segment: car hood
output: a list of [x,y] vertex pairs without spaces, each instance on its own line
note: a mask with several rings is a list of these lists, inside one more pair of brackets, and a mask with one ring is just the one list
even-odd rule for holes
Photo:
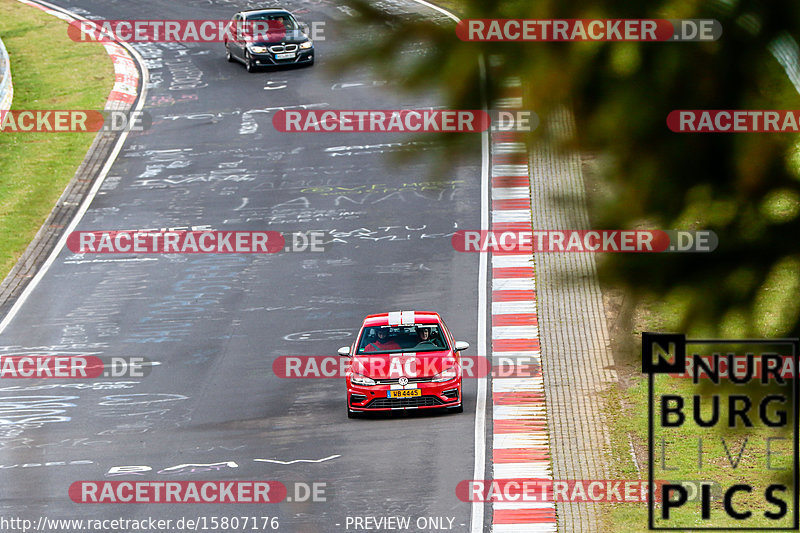
[[357,355],[352,359],[351,370],[358,373],[374,379],[395,379],[403,376],[411,378],[431,377],[457,364],[452,351],[444,350],[444,351],[390,354],[369,354]]
[[254,41],[253,44],[260,45],[291,44],[299,44],[309,40],[308,36],[300,30],[293,30],[273,36],[268,35],[263,39],[260,38]]

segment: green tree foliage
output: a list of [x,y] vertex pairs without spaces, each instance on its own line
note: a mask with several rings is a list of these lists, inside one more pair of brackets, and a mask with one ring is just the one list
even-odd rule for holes
[[[657,18],[661,19],[714,18],[722,24],[723,36],[715,42],[574,42],[472,43],[457,39],[453,22],[420,17],[397,17],[382,10],[382,2],[350,0],[359,15],[354,23],[388,26],[391,30],[370,33],[366,55],[361,47],[351,59],[362,65],[366,57],[382,77],[401,81],[406,90],[442,93],[450,108],[479,108],[483,91],[490,102],[502,93],[501,80],[508,76],[521,76],[525,90],[525,107],[537,112],[543,123],[531,138],[539,141],[546,137],[548,113],[556,106],[569,105],[576,119],[577,137],[564,147],[597,157],[597,178],[606,194],[590,198],[595,228],[712,229],[719,236],[719,248],[711,254],[621,254],[603,258],[601,274],[606,281],[626,287],[635,301],[644,296],[662,303],[670,312],[667,327],[695,335],[775,336],[800,335],[798,320],[800,313],[800,145],[794,133],[673,133],[666,126],[666,116],[675,109],[798,109],[798,91],[772,53],[776,46],[789,54],[786,64],[800,72],[795,38],[800,38],[800,1],[702,0],[610,0],[534,1],[464,0],[456,7],[461,18]],[[504,63],[492,71],[481,91],[479,56],[502,55]],[[404,53],[412,43],[425,43],[426,55]]]

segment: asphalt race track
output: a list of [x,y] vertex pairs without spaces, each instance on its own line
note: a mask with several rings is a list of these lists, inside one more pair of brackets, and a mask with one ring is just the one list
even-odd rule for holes
[[[0,514],[5,516],[71,518],[278,517],[281,532],[344,532],[347,517],[382,516],[437,517],[457,531],[469,531],[472,507],[455,496],[457,482],[473,478],[477,379],[464,380],[464,414],[432,414],[347,420],[342,379],[283,379],[273,373],[273,361],[287,355],[335,355],[337,348],[350,343],[363,317],[374,312],[417,309],[439,311],[458,339],[470,342],[469,356],[476,354],[480,255],[454,252],[449,237],[459,228],[480,228],[481,196],[480,137],[473,133],[475,158],[463,161],[447,182],[428,183],[436,149],[392,133],[279,133],[270,121],[277,108],[383,109],[439,106],[436,96],[402,97],[389,80],[375,80],[364,68],[331,74],[325,62],[353,46],[359,36],[337,34],[337,25],[349,16],[330,1],[292,0],[282,3],[304,21],[325,21],[325,39],[316,41],[317,64],[310,68],[247,73],[242,64],[225,62],[222,44],[137,44],[151,72],[144,110],[154,119],[149,130],[131,135],[77,230],[208,227],[218,230],[324,231],[334,241],[324,253],[136,255],[77,255],[64,249],[0,338],[3,353],[84,354],[145,358],[153,364],[145,378],[111,377],[95,380],[2,380],[0,410],[15,423],[0,425]],[[291,488],[295,482],[324,483],[325,501],[260,505],[77,504],[68,498],[69,485],[80,480],[276,480]],[[81,1],[55,4],[91,18],[226,19],[251,3],[216,1]],[[442,17],[411,1],[395,7]],[[393,157],[412,150],[419,156],[402,162]],[[150,467],[118,476],[122,466]]]

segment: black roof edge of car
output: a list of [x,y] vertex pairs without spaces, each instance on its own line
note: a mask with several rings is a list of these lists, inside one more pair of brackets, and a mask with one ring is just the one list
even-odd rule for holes
[[253,9],[240,11],[239,13],[243,14],[247,14],[267,12],[283,12],[287,13],[292,14],[291,11],[285,8],[262,8],[258,9]]

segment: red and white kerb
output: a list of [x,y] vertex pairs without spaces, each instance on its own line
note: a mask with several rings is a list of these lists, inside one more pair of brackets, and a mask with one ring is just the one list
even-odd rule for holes
[[[551,463],[543,380],[541,373],[527,371],[519,375],[531,377],[513,377],[492,380],[493,424],[493,479],[504,482],[522,478],[553,479]],[[541,366],[534,268],[530,251],[492,254],[492,341],[491,358],[516,357]],[[493,133],[491,142],[492,160],[491,193],[492,202],[491,231],[532,231],[531,202],[528,155],[523,134],[513,132]],[[493,533],[528,532],[556,532],[557,525],[554,502],[515,502],[493,502]],[[506,94],[496,107],[511,110],[522,108],[522,88],[519,78],[506,81]]]

